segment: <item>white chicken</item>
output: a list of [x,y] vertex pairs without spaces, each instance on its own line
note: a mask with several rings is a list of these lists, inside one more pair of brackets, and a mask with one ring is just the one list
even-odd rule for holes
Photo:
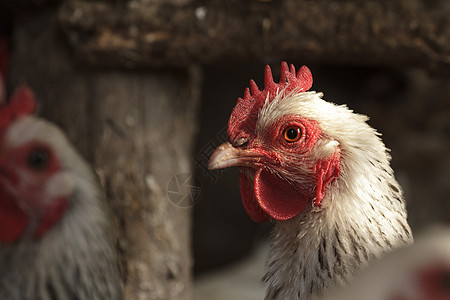
[[60,129],[48,122],[31,115],[35,107],[34,95],[28,87],[22,87],[15,92],[9,104],[0,108],[0,299],[16,300],[39,299],[45,300],[54,299],[122,299],[122,285],[114,248],[113,230],[110,224],[94,174],[68,141]]
[[266,299],[311,299],[313,295],[320,295],[328,288],[345,284],[360,268],[382,253],[412,243],[412,237],[401,189],[390,166],[390,156],[378,133],[366,123],[367,117],[353,112],[345,106],[339,106],[323,100],[322,93],[307,91],[312,85],[312,76],[308,68],[304,66],[296,73],[295,68],[283,62],[281,66],[281,76],[279,84],[274,82],[270,68],[266,66],[263,91],[259,89],[254,81],[250,81],[250,89],[246,88],[243,99],[239,98],[229,120],[228,127],[229,142],[220,145],[210,158],[209,169],[215,169],[236,166],[240,169],[239,182],[242,202],[251,219],[257,222],[274,221],[273,242],[267,262],[267,269],[264,279],[268,286]]

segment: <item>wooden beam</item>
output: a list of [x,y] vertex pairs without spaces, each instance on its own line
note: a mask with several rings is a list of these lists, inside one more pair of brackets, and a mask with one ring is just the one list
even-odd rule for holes
[[69,0],[59,10],[59,21],[69,41],[82,61],[92,65],[129,67],[184,66],[193,63],[211,64],[238,63],[244,61],[277,61],[282,60],[339,64],[380,65],[396,67],[407,66],[423,67],[430,70],[446,72],[450,70],[450,19],[446,10],[416,8],[400,1],[298,1],[294,0],[262,1],[215,0],[203,1],[109,1]]

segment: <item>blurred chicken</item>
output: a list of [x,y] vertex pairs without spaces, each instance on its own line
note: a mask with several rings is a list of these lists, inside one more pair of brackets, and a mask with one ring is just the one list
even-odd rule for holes
[[21,87],[13,95],[9,104],[0,108],[0,299],[16,300],[33,299],[122,299],[122,286],[115,253],[112,231],[95,177],[85,162],[77,153],[61,131],[55,125],[31,115],[35,107],[34,96],[29,88]]
[[345,300],[354,299],[377,300],[450,300],[450,228],[436,227],[424,233],[417,238],[414,245],[387,255],[362,271],[350,285],[344,288],[330,291],[322,300]]
[[268,284],[266,299],[309,299],[314,295],[321,295],[326,288],[343,285],[363,266],[383,252],[412,243],[412,238],[401,188],[395,179],[390,164],[390,156],[378,133],[366,123],[368,117],[354,113],[345,106],[339,106],[322,100],[322,93],[308,92],[312,85],[312,76],[310,70],[304,66],[296,73],[295,68],[282,62],[280,83],[274,83],[270,67],[266,67],[262,92],[253,80],[245,91],[243,99],[239,98],[229,120],[228,127],[229,142],[222,144],[212,155],[209,162],[210,169],[238,166],[240,170],[239,184],[243,205],[252,220],[259,222],[272,220],[276,222],[273,234],[274,239],[267,263],[267,270],[263,280]]

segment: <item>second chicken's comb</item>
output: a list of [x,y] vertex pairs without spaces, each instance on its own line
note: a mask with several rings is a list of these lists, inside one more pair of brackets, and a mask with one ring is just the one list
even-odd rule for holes
[[27,85],[22,85],[16,89],[10,99],[9,103],[5,104],[0,107],[0,133],[2,133],[12,122],[21,117],[34,113],[36,106],[35,97],[33,92]]

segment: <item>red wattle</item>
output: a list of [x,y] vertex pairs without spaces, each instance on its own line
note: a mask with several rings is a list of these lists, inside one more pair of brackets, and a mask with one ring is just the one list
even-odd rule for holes
[[261,209],[256,202],[253,191],[253,185],[248,179],[246,175],[240,172],[239,179],[239,183],[242,203],[247,213],[253,221],[258,223],[267,222],[269,219],[267,215]]
[[8,194],[4,191],[0,189],[0,243],[12,243],[19,239],[25,230],[27,226],[28,220],[27,216],[17,205],[14,200],[12,196]]
[[256,200],[260,207],[272,218],[278,220],[287,220],[292,218],[299,214],[308,205],[308,196],[298,191],[289,183],[276,175],[271,173],[264,168],[260,168],[255,172],[254,187],[254,192]]

